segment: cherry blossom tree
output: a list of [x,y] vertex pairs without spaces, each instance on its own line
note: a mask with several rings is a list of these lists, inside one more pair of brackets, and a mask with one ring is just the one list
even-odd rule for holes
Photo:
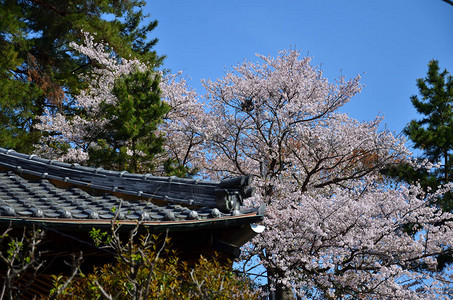
[[146,70],[146,66],[137,60],[119,59],[106,50],[106,45],[95,42],[93,36],[84,31],[84,44],[80,45],[72,42],[70,46],[80,53],[85,55],[90,59],[96,62],[100,66],[95,68],[88,74],[81,75],[83,80],[87,83],[87,88],[81,91],[74,99],[73,110],[79,113],[70,116],[57,111],[46,110],[44,115],[40,117],[40,122],[36,127],[38,129],[48,133],[41,139],[41,143],[36,147],[39,154],[64,161],[83,162],[89,159],[88,151],[89,147],[96,147],[96,137],[98,132],[108,121],[103,115],[101,109],[101,104],[115,104],[116,98],[112,92],[115,81],[124,75],[129,74],[135,70],[142,71]]
[[[299,59],[299,51],[282,51],[276,58],[258,55],[262,63],[245,62],[235,67],[221,79],[205,82],[211,117],[204,129],[207,145],[206,162],[202,168],[210,177],[219,178],[230,175],[254,174],[259,190],[255,198],[256,203],[263,202],[267,204],[266,231],[257,237],[250,246],[252,253],[259,256],[278,298],[292,298],[294,293],[309,299],[352,298],[383,298],[414,299],[446,295],[445,284],[452,284],[452,280],[418,267],[427,265],[433,272],[436,268],[435,255],[451,250],[453,234],[452,216],[427,206],[427,200],[439,196],[426,194],[417,186],[398,185],[383,177],[378,171],[385,166],[403,161],[409,153],[402,140],[388,132],[379,130],[380,118],[367,122],[359,122],[337,110],[361,90],[358,76],[350,80],[341,77],[334,83],[329,83],[320,69],[311,65],[310,58]],[[415,236],[406,229],[413,224],[420,226],[421,232]]]
[[[407,161],[409,153],[402,139],[379,129],[381,118],[361,123],[338,110],[361,90],[360,76],[348,80],[343,77],[331,84],[318,67],[312,66],[310,58],[301,58],[298,50],[282,51],[276,58],[258,55],[261,63],[243,62],[217,81],[205,81],[206,95],[202,98],[188,86],[186,79],[180,74],[163,76],[160,85],[162,99],[171,106],[158,130],[165,137],[164,152],[160,158],[162,165],[169,156],[185,169],[200,170],[199,176],[215,179],[246,174],[254,175],[257,192],[246,205],[266,204],[265,230],[248,247],[251,255],[256,255],[266,269],[270,284],[280,299],[298,296],[311,299],[360,299],[393,298],[401,299],[448,298],[452,292],[453,280],[451,271],[436,272],[436,255],[452,251],[453,233],[453,215],[428,206],[430,201],[453,187],[445,185],[432,194],[424,192],[419,186],[393,182],[378,172],[385,166]],[[99,110],[101,103],[115,103],[116,99],[112,91],[116,79],[135,70],[145,70],[149,68],[138,61],[114,57],[100,44],[95,44],[87,33],[85,44],[72,46],[102,66],[85,77],[89,87],[75,98],[74,106],[85,113],[70,117],[49,111],[41,120],[40,129],[49,133],[43,143],[67,145],[63,152],[41,147],[57,159],[85,162],[89,159],[88,147],[97,147],[91,136],[108,122]],[[428,161],[422,168],[433,167]],[[418,230],[409,230],[416,225]]]
[[[37,153],[46,157],[65,161],[85,164],[91,162],[90,153],[98,152],[105,147],[99,143],[100,133],[106,131],[110,123],[117,121],[102,108],[107,106],[114,107],[120,102],[114,92],[116,83],[123,77],[128,76],[136,72],[143,72],[152,71],[152,66],[148,66],[136,59],[130,60],[116,56],[107,45],[94,42],[94,38],[90,33],[84,32],[85,39],[83,44],[72,43],[71,47],[96,63],[97,67],[91,72],[82,76],[88,87],[74,97],[73,104],[74,115],[66,115],[58,111],[47,110],[36,127],[46,133],[36,147]],[[200,153],[201,141],[200,129],[204,110],[202,104],[198,102],[195,92],[188,87],[186,80],[181,74],[163,76],[162,72],[155,71],[155,77],[158,77],[161,99],[172,108],[163,117],[163,121],[154,134],[158,136],[165,136],[166,142],[163,146],[164,151],[153,158],[155,165],[174,164],[165,169],[176,169],[178,174],[183,174],[195,170],[195,162],[201,159]],[[124,141],[120,146],[124,150],[122,154],[128,156],[131,160],[137,156],[146,157],[146,153],[133,147],[134,139]],[[154,170],[155,174],[165,174],[164,167]]]
[[162,91],[162,98],[171,108],[164,118],[164,121],[160,129],[165,137],[165,141],[164,146],[165,150],[161,161],[168,157],[176,161],[176,165],[183,167],[190,174],[196,173],[205,161],[205,148],[204,127],[210,117],[205,111],[204,103],[200,101],[198,93],[188,85],[187,78],[183,77],[181,71],[176,74],[168,74],[162,78],[160,87]]

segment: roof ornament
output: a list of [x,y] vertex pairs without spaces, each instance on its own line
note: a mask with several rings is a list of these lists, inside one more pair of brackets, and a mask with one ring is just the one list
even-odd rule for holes
[[175,215],[172,211],[168,211],[165,215],[165,219],[168,220],[172,221],[176,219]]
[[16,212],[15,211],[12,207],[5,205],[0,207],[0,212],[1,210],[2,214],[9,216],[16,216]]
[[190,210],[189,217],[189,218],[193,220],[197,220],[199,217],[197,211],[192,210],[191,212]]
[[215,218],[220,217],[221,213],[220,213],[219,209],[215,208],[213,208],[210,213],[212,217],[213,217]]
[[248,175],[222,180],[215,191],[216,197],[216,205],[220,210],[220,211],[229,213],[235,210],[238,210],[243,203],[243,199],[253,196],[255,188],[250,186],[253,180],[253,176],[249,175]]

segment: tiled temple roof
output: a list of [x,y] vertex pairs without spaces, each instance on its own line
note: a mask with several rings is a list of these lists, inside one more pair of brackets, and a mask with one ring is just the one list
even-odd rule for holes
[[32,155],[27,155],[0,148],[0,220],[10,220],[28,222],[37,222],[54,225],[60,225],[107,224],[114,218],[125,223],[134,223],[139,220],[154,226],[177,227],[181,229],[185,226],[211,226],[215,223],[219,225],[234,222],[251,223],[261,220],[263,216],[263,209],[241,207],[242,200],[253,195],[250,176],[243,176],[218,182],[213,182],[172,177],[158,177],[147,174],[132,174],[125,172],[108,171],[101,168],[94,168],[45,159]]
[[[132,174],[125,172],[118,172],[59,162],[0,148],[0,230],[12,237],[24,237],[27,232],[23,229],[42,228],[46,233],[39,247],[49,264],[37,274],[26,273],[19,278],[24,287],[29,283],[27,278],[34,278],[26,298],[35,299],[37,295],[46,299],[51,289],[52,275],[67,272],[67,263],[74,254],[83,252],[84,258],[82,267],[89,271],[94,266],[111,262],[115,259],[113,254],[95,245],[89,235],[93,228],[109,231],[115,227],[114,232],[125,234],[139,230],[144,233],[166,233],[171,240],[171,246],[184,261],[191,261],[202,255],[206,257],[213,256],[226,262],[240,255],[240,247],[254,236],[264,230],[264,226],[257,224],[264,218],[264,207],[256,208],[242,207],[243,199],[253,195],[250,176],[243,176],[218,182],[213,182],[172,177],[158,177],[147,174]],[[5,273],[5,265],[0,265],[0,271]]]

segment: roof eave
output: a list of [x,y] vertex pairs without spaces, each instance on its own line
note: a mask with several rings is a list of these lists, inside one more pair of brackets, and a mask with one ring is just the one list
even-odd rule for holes
[[[198,230],[222,228],[238,226],[245,224],[260,223],[265,216],[258,211],[258,212],[235,216],[222,217],[213,219],[193,220],[171,221],[160,222],[150,221],[124,220],[114,220],[115,224],[120,225],[121,230],[128,231],[132,229],[139,224],[143,228],[153,232],[163,232],[167,231],[172,232]],[[108,230],[112,228],[112,221],[103,219],[67,219],[25,218],[9,216],[0,216],[0,226],[5,228],[9,226],[16,227],[18,226],[29,227],[37,226],[46,229],[51,229],[65,231],[82,231],[91,230],[92,228]]]

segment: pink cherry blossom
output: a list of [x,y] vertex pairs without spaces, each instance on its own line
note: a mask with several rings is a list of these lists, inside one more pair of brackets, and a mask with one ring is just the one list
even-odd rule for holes
[[[261,63],[245,62],[235,67],[221,79],[205,82],[210,115],[204,130],[207,141],[206,162],[201,169],[212,178],[244,174],[254,174],[259,189],[251,204],[263,202],[267,204],[266,231],[257,237],[251,245],[252,254],[258,255],[268,274],[277,281],[277,289],[289,289],[300,296],[310,298],[394,298],[398,299],[447,298],[449,281],[438,280],[439,273],[429,272],[436,269],[435,255],[451,250],[453,235],[452,215],[428,206],[426,200],[439,195],[425,195],[419,187],[398,184],[382,176],[379,171],[384,166],[407,160],[409,153],[402,139],[387,131],[379,131],[381,117],[369,122],[359,122],[337,110],[362,89],[358,76],[350,80],[342,78],[330,84],[318,68],[311,65],[309,58],[299,59],[299,51],[282,51],[277,58],[259,56]],[[420,226],[419,234],[411,235],[406,229],[413,224]]]
[[[428,205],[429,201],[453,186],[447,186],[433,194],[425,194],[419,186],[396,183],[379,173],[384,166],[408,161],[409,153],[404,140],[388,131],[378,129],[383,118],[361,123],[338,110],[361,90],[360,75],[348,80],[342,76],[333,83],[329,82],[318,67],[312,66],[310,57],[301,58],[298,50],[283,51],[276,57],[258,56],[259,62],[243,62],[215,81],[205,80],[206,95],[201,96],[188,86],[186,78],[180,74],[161,75],[162,99],[172,106],[159,130],[166,136],[165,153],[160,159],[173,158],[183,165],[200,170],[199,176],[215,180],[245,174],[254,175],[257,192],[245,205],[266,205],[265,230],[245,248],[260,259],[276,289],[287,290],[309,299],[449,299],[452,295],[451,269],[443,272],[435,272],[437,265],[436,256],[453,249],[453,216]],[[102,65],[86,77],[89,87],[74,98],[75,105],[86,111],[86,117],[72,117],[48,111],[36,128],[53,133],[43,141],[64,142],[71,146],[67,153],[51,153],[49,149],[41,148],[49,157],[82,162],[88,159],[87,147],[96,146],[90,137],[108,121],[98,112],[101,101],[116,102],[112,89],[115,79],[122,75],[147,68],[142,62],[114,57],[106,49],[106,45],[96,44],[87,33],[84,45],[71,44],[73,48]],[[420,167],[435,168],[437,162],[424,162]],[[407,230],[415,225],[418,231]]]

